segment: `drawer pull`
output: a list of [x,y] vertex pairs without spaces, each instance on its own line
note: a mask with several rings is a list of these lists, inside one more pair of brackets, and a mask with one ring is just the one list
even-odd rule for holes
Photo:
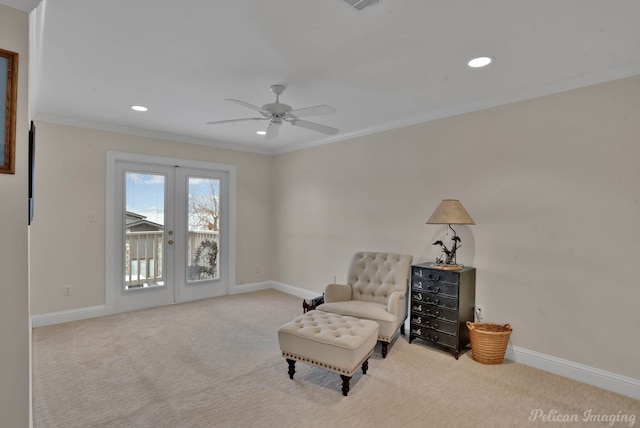
[[441,302],[440,301],[439,299],[435,299],[433,300],[429,298],[426,299],[426,303],[428,303],[437,305]]
[[430,279],[435,281],[439,281],[440,277],[440,275],[429,274],[428,277]]
[[435,329],[439,328],[439,324],[440,323],[436,322],[431,323],[428,319],[426,322],[426,326],[428,327],[435,328]]
[[426,314],[432,316],[436,317],[440,316],[440,313],[437,309],[435,312],[431,312],[430,308],[429,310],[428,308]]
[[437,294],[438,293],[439,293],[440,288],[438,287],[433,288],[431,287],[427,287],[426,290]]
[[438,335],[434,335],[432,336],[431,334],[427,334],[425,338],[425,339],[433,342],[437,342],[439,338],[439,336]]

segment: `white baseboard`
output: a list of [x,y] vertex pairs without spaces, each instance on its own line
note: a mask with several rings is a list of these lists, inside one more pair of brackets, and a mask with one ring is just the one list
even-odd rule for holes
[[578,363],[558,358],[515,346],[509,345],[505,355],[506,359],[530,366],[545,371],[614,392],[636,399],[640,399],[640,380],[595,368]]
[[[530,366],[548,372],[640,400],[640,380],[584,365],[515,346],[509,345],[505,355],[506,359]],[[38,327],[85,319],[106,315],[106,307],[102,305],[84,308],[32,316],[32,327]],[[305,299],[310,299],[318,296],[322,293],[307,290],[274,281],[265,281],[256,283],[239,285],[230,290],[230,294],[236,294],[269,289],[273,289]]]
[[268,289],[273,288],[271,285],[271,280],[262,282],[247,284],[238,285],[230,289],[230,294],[238,294],[256,291]]
[[33,315],[31,318],[33,328],[80,320],[92,318],[106,315],[106,305],[99,305],[101,306],[96,306],[70,310],[37,315]]
[[311,299],[317,297],[323,293],[318,292],[314,292],[274,281],[267,281],[258,283],[238,285],[231,292],[231,294],[236,294],[261,290],[268,289],[272,289],[304,299]]
[[[95,306],[36,315],[31,315],[32,328],[40,327],[68,322],[98,317],[108,315],[106,309],[106,305]],[[312,298],[317,296],[322,293],[317,293],[272,281],[264,281],[255,283],[238,285],[230,289],[229,294],[237,294],[250,292],[269,289],[275,289],[285,293],[303,298]]]
[[311,299],[322,295],[322,292],[315,292],[308,290],[285,284],[273,281],[271,281],[271,288],[292,295],[305,299]]

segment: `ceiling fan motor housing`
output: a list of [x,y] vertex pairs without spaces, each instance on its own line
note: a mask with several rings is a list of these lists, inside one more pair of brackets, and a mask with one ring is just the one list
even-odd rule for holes
[[279,103],[280,102],[275,102],[277,103],[269,103],[262,106],[262,109],[272,114],[277,115],[284,115],[292,110],[292,107],[288,105]]

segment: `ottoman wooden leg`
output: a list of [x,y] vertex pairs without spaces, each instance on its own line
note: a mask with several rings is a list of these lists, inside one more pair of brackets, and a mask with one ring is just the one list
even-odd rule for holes
[[347,396],[350,388],[350,382],[351,376],[341,375],[340,375],[342,379],[343,383],[342,384],[342,392],[344,396]]
[[381,352],[383,358],[386,358],[388,350],[388,343],[386,342],[380,342],[382,347]]
[[288,372],[290,379],[294,379],[293,378],[295,371],[295,360],[287,359],[286,360],[288,364]]
[[367,374],[366,373],[368,369],[368,359],[364,361],[361,367],[362,369],[363,374]]

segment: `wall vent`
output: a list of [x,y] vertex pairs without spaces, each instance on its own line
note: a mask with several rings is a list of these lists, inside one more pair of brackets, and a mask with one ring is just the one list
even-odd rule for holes
[[343,0],[345,3],[359,11],[361,11],[366,8],[373,5],[377,4],[380,0]]

